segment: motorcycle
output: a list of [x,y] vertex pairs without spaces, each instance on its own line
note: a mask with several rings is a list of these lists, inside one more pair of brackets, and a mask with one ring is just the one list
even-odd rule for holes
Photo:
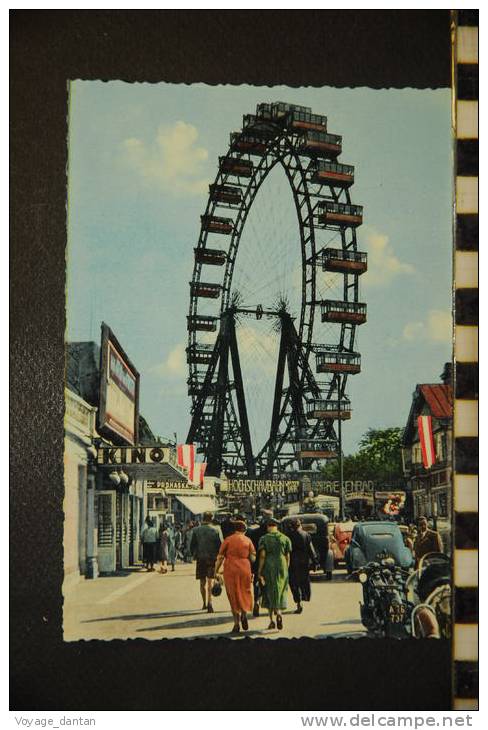
[[383,557],[379,555],[377,561],[370,562],[353,573],[350,577],[356,577],[362,585],[363,595],[363,601],[360,605],[362,622],[370,634],[377,638],[407,638],[411,636],[411,615],[414,605],[408,600],[406,585],[409,572],[397,565],[392,557]]
[[429,553],[420,560],[417,570],[409,578],[407,582],[407,593],[409,601],[414,604],[410,619],[411,623],[411,634],[415,638],[452,639],[451,586],[451,566],[449,558],[445,555],[440,553]]

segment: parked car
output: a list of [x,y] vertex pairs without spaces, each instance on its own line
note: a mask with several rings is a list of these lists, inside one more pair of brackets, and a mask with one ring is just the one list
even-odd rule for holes
[[334,566],[337,567],[341,563],[345,563],[345,552],[351,541],[352,533],[356,523],[349,521],[344,522],[336,522],[333,526],[330,535],[330,546],[334,555]]
[[355,523],[350,543],[345,552],[345,561],[349,573],[355,571],[369,563],[388,557],[394,558],[396,564],[405,569],[409,569],[413,564],[414,560],[411,551],[405,546],[400,528],[397,523],[388,521],[373,521],[367,522]]
[[333,555],[329,543],[328,526],[329,520],[325,515],[318,513],[305,513],[285,517],[281,522],[281,530],[286,534],[290,532],[290,521],[297,518],[300,520],[303,530],[309,533],[318,558],[319,566],[324,572],[328,579],[332,579],[332,573],[334,565],[333,560]]

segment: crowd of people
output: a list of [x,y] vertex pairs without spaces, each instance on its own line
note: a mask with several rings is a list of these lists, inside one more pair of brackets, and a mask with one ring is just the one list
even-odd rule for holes
[[259,526],[248,527],[243,516],[237,515],[220,525],[215,524],[212,513],[206,512],[201,523],[189,522],[184,526],[163,522],[157,530],[152,518],[148,517],[142,534],[143,560],[148,571],[154,571],[158,562],[161,574],[168,572],[168,564],[174,572],[178,558],[186,563],[196,559],[196,578],[199,582],[203,610],[213,614],[213,598],[225,589],[234,621],[231,633],[235,634],[249,629],[248,614],[259,616],[261,608],[267,611],[269,619],[268,629],[283,629],[283,612],[287,607],[288,591],[290,587],[296,606],[296,613],[303,613],[303,603],[311,599],[310,566],[316,563],[317,557],[309,534],[303,530],[299,518],[292,520],[290,537],[279,531],[279,522],[269,513],[264,514]]
[[[303,603],[311,600],[310,568],[317,565],[317,556],[309,533],[304,530],[298,517],[289,521],[290,531],[286,535],[278,529],[280,522],[269,512],[264,512],[259,525],[248,527],[244,517],[236,514],[218,526],[211,512],[203,514],[203,522],[189,521],[184,525],[162,522],[157,529],[149,516],[142,534],[143,560],[148,571],[154,571],[158,562],[160,574],[168,573],[168,564],[174,572],[177,560],[187,563],[196,562],[196,578],[199,582],[203,610],[213,614],[213,597],[220,595],[224,586],[233,616],[232,635],[249,629],[248,614],[259,617],[261,608],[267,611],[269,619],[268,629],[283,629],[283,612],[286,607],[289,587],[296,605],[295,614],[303,613]],[[426,517],[418,519],[418,527],[404,532],[404,543],[412,550],[416,566],[425,553],[442,552],[442,542],[438,532],[429,529]]]
[[154,571],[156,563],[160,564],[159,571],[162,575],[168,572],[168,565],[171,566],[171,571],[175,570],[177,560],[187,563],[191,563],[193,559],[191,548],[191,540],[193,529],[200,523],[190,521],[185,525],[175,524],[171,521],[161,523],[158,529],[155,525],[154,519],[148,516],[145,522],[145,526],[142,532],[141,537],[143,552],[142,558],[147,570]]

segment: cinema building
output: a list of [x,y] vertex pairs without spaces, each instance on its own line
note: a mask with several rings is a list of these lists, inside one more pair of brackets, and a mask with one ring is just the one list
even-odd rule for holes
[[[65,452],[64,459],[65,491],[64,556],[65,588],[81,577],[95,578],[100,574],[109,574],[138,562],[140,551],[140,537],[147,511],[147,480],[157,478],[182,478],[181,471],[169,464],[169,449],[163,449],[139,411],[139,374],[108,326],[102,323],[101,343],[89,342],[68,343],[66,358]],[[154,448],[159,460],[144,459]],[[113,456],[104,463],[99,454],[109,452]]]

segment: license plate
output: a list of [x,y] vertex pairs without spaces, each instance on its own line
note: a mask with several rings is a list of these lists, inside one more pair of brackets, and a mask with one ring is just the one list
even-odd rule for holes
[[389,608],[389,614],[391,623],[399,623],[403,622],[405,615],[406,610],[404,604],[392,604]]

